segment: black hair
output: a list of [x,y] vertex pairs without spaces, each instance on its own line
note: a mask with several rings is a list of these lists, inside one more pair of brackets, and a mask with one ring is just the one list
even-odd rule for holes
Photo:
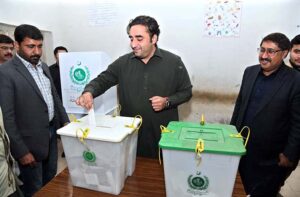
[[22,24],[22,25],[17,26],[14,33],[15,40],[19,43],[20,43],[27,37],[31,39],[38,40],[43,40],[43,36],[41,32],[37,27],[30,25],[26,24]]
[[67,53],[68,51],[65,47],[61,46],[59,46],[55,48],[54,51],[54,55],[56,55],[57,54],[59,50],[65,50]]
[[291,40],[291,47],[292,49],[293,45],[299,45],[300,43],[300,34],[296,36]]
[[127,27],[127,34],[129,34],[130,28],[135,25],[142,25],[146,27],[147,27],[151,39],[154,36],[152,35],[157,35],[157,39],[159,37],[160,31],[159,26],[156,20],[153,18],[149,16],[141,15],[142,16],[137,16],[137,17],[131,20],[130,21]]
[[290,48],[290,41],[287,36],[281,33],[275,32],[277,33],[272,33],[263,38],[263,39],[260,44],[260,46],[261,46],[263,42],[268,41],[270,41],[276,43],[280,49],[284,51],[284,50],[288,50],[289,52]]
[[11,44],[15,43],[14,42],[9,36],[2,34],[0,34],[0,43]]

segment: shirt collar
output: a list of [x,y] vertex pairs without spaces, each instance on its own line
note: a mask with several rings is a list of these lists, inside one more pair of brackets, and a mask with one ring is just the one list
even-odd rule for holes
[[[31,63],[24,59],[17,53],[16,54],[16,55],[22,62],[27,68],[32,67],[34,67]],[[40,59],[38,63],[36,66],[36,68],[39,68],[40,67],[42,63]]]

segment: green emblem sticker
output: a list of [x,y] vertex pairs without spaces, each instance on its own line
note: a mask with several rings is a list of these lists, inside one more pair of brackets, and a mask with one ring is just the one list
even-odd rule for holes
[[74,70],[74,77],[76,80],[77,81],[82,81],[86,78],[86,74],[84,70],[80,68],[78,68]]
[[83,152],[83,156],[85,160],[86,161],[91,162],[95,162],[96,158],[96,156],[94,152],[90,151],[85,151]]
[[80,61],[79,63],[78,61],[77,65],[71,67],[69,74],[71,79],[74,84],[81,85],[86,85],[90,78],[90,72],[87,66],[82,66]]
[[189,175],[188,179],[187,183],[188,182],[189,189],[186,191],[195,195],[203,194],[207,193],[207,189],[209,185],[209,180],[207,176],[201,176],[201,172],[197,172],[195,176],[191,175]]

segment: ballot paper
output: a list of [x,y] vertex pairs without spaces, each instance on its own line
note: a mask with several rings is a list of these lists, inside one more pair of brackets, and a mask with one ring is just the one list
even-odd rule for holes
[[94,106],[91,106],[93,107],[89,110],[88,114],[88,118],[89,124],[91,127],[96,127],[96,121],[95,117]]

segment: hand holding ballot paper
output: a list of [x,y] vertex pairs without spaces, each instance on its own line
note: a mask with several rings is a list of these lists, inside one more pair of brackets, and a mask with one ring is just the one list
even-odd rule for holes
[[76,104],[81,106],[87,109],[88,111],[88,119],[89,125],[94,127],[96,126],[95,113],[93,103],[93,97],[91,93],[89,92],[85,92],[85,93],[80,96],[80,97],[76,99]]
[[93,106],[93,99],[94,101],[92,94],[90,92],[87,92],[83,93],[80,97],[76,99],[76,104],[81,106],[87,109],[88,110],[90,110]]

